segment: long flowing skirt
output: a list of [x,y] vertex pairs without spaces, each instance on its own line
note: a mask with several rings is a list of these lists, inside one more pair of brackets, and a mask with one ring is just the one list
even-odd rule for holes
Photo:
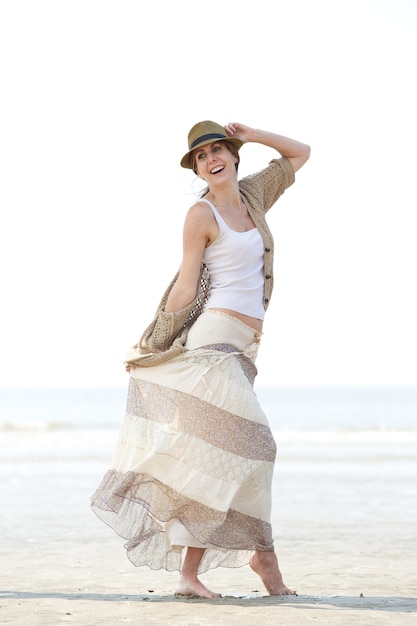
[[112,464],[92,498],[92,508],[97,515],[127,541],[125,545],[129,557],[136,566],[147,565],[153,569],[180,570],[183,549],[187,546],[206,548],[198,573],[218,566],[237,567],[246,564],[254,550],[273,551],[273,545],[270,521],[271,505],[271,486],[276,448],[266,417],[259,404],[253,388],[258,335],[253,329],[234,317],[210,309],[203,312],[189,331],[185,353],[154,367],[138,367],[131,372],[125,417],[122,424]]

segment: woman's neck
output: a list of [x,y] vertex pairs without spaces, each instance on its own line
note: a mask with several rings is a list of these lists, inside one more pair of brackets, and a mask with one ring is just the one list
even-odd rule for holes
[[219,188],[215,189],[211,189],[207,195],[207,199],[211,200],[216,207],[225,208],[233,208],[240,209],[242,205],[242,202],[238,185],[229,186],[224,189]]

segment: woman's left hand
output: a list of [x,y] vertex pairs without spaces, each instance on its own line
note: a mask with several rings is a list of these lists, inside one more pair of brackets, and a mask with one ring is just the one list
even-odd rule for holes
[[244,143],[249,142],[261,144],[274,149],[283,157],[287,158],[291,161],[294,171],[297,172],[306,162],[310,155],[310,148],[308,145],[292,139],[272,132],[249,127],[235,122],[227,124],[224,128],[228,136],[239,139]]

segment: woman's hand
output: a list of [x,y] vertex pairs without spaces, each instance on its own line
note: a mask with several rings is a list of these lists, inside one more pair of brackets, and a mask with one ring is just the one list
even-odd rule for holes
[[229,123],[224,126],[226,132],[228,136],[233,137],[239,139],[244,143],[251,141],[251,137],[253,129],[240,123]]
[[239,123],[229,123],[224,127],[228,136],[237,138],[245,143],[248,142],[258,143],[277,150],[280,155],[287,158],[291,161],[295,172],[299,170],[306,162],[310,155],[310,147],[306,144],[300,142],[284,136],[264,130],[252,128]]

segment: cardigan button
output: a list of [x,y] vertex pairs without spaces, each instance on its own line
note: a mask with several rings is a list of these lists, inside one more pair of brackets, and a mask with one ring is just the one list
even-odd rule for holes
[[266,276],[265,274],[265,279],[270,279],[271,277],[270,273],[269,275],[268,273]]
[[265,248],[265,252],[269,252],[272,250],[269,248]]
[[265,297],[264,302],[266,305],[269,301],[269,299],[267,298],[266,299]]

